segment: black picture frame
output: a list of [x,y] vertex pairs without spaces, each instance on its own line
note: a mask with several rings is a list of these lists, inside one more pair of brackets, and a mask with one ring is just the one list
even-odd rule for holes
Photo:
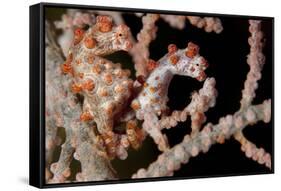
[[[29,144],[30,142],[29,165],[29,184],[36,187],[41,188],[66,187],[71,186],[80,186],[106,184],[125,183],[155,181],[172,180],[196,178],[219,177],[243,175],[268,174],[274,173],[274,18],[270,17],[250,16],[203,13],[188,12],[147,9],[124,8],[116,7],[107,7],[88,5],[60,4],[54,3],[40,3],[30,6],[30,16],[30,83],[30,133]],[[231,173],[207,175],[202,175],[170,177],[145,178],[137,179],[126,179],[99,181],[79,182],[61,183],[49,184],[45,183],[45,23],[46,8],[84,9],[86,9],[128,12],[130,13],[135,12],[156,13],[165,14],[188,15],[197,16],[228,17],[234,18],[255,19],[267,20],[271,23],[270,27],[271,35],[271,56],[271,69],[268,70],[271,72],[270,84],[271,106],[271,140],[269,140],[271,147],[272,166],[270,171]]]

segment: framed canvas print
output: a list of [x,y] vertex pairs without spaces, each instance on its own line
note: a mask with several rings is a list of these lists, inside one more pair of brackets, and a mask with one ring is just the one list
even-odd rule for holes
[[273,118],[274,94],[273,84],[274,64],[274,19],[269,17],[228,15],[218,14],[169,11],[59,4],[41,3],[30,7],[30,184],[41,188],[52,187],[168,180],[190,178],[266,174],[274,172],[274,122]]

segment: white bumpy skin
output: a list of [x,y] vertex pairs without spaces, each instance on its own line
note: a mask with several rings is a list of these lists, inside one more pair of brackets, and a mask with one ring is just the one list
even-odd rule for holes
[[151,112],[157,114],[159,117],[167,108],[166,104],[168,100],[168,88],[171,81],[174,75],[179,75],[188,76],[196,79],[200,81],[205,80],[206,76],[204,71],[208,67],[208,63],[203,57],[199,55],[199,47],[193,43],[189,42],[186,49],[177,50],[176,46],[172,44],[168,46],[168,54],[161,58],[157,63],[153,63],[155,68],[151,73],[144,84],[142,90],[137,98],[132,101],[131,107],[136,110],[136,114],[138,119],[143,120],[145,112]]
[[208,63],[203,57],[199,55],[199,47],[193,43],[189,42],[187,48],[180,50],[177,49],[176,45],[172,44],[168,45],[168,54],[167,54],[157,62],[149,61],[148,66],[152,71],[144,84],[142,89],[137,98],[132,101],[131,106],[136,112],[136,117],[140,120],[144,120],[143,125],[143,130],[149,134],[153,139],[158,146],[159,150],[162,151],[169,149],[169,145],[167,139],[165,135],[161,133],[161,129],[159,125],[159,121],[158,116],[161,116],[167,110],[168,92],[168,88],[171,80],[175,74],[179,75],[188,76],[196,79],[200,81],[204,81],[206,79],[206,75],[204,71],[208,67]]

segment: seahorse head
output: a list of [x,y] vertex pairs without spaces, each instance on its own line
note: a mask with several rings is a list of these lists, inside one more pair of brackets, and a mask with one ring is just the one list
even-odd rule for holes
[[129,38],[130,30],[127,26],[123,24],[116,26],[114,26],[111,16],[97,16],[95,24],[88,29],[84,30],[78,27],[74,32],[74,43],[73,41],[74,46],[81,50],[81,47],[85,51],[91,54],[98,56],[102,56],[110,54],[120,50],[128,51],[132,46],[132,44]]
[[199,55],[199,46],[191,42],[189,42],[187,48],[182,50],[177,50],[177,48],[173,45],[169,45],[168,49],[168,53],[169,61],[173,66],[173,70],[172,70],[175,74],[187,76],[194,78],[195,78],[200,81],[204,81],[206,77],[206,75],[204,71],[208,68],[208,63],[205,58]]

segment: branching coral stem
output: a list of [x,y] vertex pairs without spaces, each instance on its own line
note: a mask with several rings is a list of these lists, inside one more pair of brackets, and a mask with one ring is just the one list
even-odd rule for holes
[[[140,169],[137,173],[132,176],[132,178],[158,177],[165,176],[172,176],[174,171],[179,169],[181,165],[187,163],[189,160],[189,158],[197,156],[201,152],[207,152],[212,144],[219,143],[223,143],[225,139],[226,139],[247,126],[262,120],[267,121],[268,115],[267,111],[270,111],[271,105],[271,100],[265,100],[263,104],[250,106],[243,111],[239,111],[232,115],[228,115],[222,118],[218,124],[214,125],[210,124],[210,123],[205,126],[201,132],[192,137],[186,135],[181,143],[161,154],[156,161],[149,165],[148,169]],[[250,110],[256,115],[254,120],[249,121],[246,116],[246,112]],[[264,156],[263,163],[268,160],[265,158],[268,156]]]
[[250,52],[247,59],[247,62],[250,67],[250,70],[247,75],[247,78],[244,84],[244,88],[242,92],[241,107],[242,108],[246,107],[251,104],[252,101],[255,97],[255,91],[258,87],[257,81],[262,78],[261,77],[261,72],[263,68],[263,66],[265,62],[265,57],[262,52],[263,44],[263,34],[261,30],[261,21],[257,20],[250,20],[249,23],[250,24],[249,31],[251,35],[248,40],[250,47]]

